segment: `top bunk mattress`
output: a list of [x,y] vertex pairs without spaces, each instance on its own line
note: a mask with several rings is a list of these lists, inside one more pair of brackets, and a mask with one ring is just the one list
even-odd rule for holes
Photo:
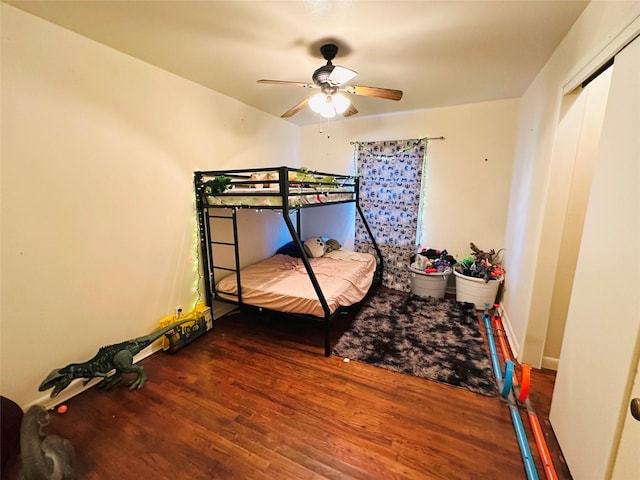
[[[322,306],[301,259],[279,254],[241,269],[242,303],[277,311],[324,317]],[[372,254],[339,250],[328,253],[321,257],[308,259],[332,314],[339,308],[352,305],[362,300],[371,286],[376,268],[376,259]],[[237,287],[235,275],[228,275],[217,284],[217,296],[230,300],[237,300]]]

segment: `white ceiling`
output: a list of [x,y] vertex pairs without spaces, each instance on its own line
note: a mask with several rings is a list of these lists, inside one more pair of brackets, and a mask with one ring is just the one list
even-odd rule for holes
[[[350,97],[362,116],[463,104],[521,96],[589,1],[538,0],[484,1],[367,1],[363,0],[247,1],[44,1],[10,0],[5,2],[142,60],[217,91],[268,113],[279,116],[315,91],[293,86],[257,84],[257,79],[275,79],[311,83],[312,71],[325,64],[318,49],[329,38],[341,48],[333,63],[360,72],[349,84],[390,88],[405,91],[400,102],[359,96]],[[318,122],[317,116],[305,109],[288,120],[300,125]]]

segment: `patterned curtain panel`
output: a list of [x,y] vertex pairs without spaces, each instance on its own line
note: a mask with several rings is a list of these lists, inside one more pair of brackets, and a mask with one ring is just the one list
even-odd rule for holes
[[[423,165],[426,152],[426,139],[356,143],[357,172],[360,177],[360,203],[365,217],[380,248],[384,261],[383,285],[402,291],[410,291],[410,274],[409,270],[410,258],[416,248],[416,233],[418,224]],[[371,240],[358,214],[356,215],[355,251],[375,253]]]

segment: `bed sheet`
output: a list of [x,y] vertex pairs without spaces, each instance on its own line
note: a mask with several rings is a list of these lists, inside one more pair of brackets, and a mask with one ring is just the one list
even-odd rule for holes
[[[241,269],[243,303],[283,312],[305,314],[324,318],[322,307],[301,259],[279,254]],[[372,284],[377,261],[372,254],[338,250],[327,253],[322,257],[309,259],[311,265],[331,312],[335,312],[339,307],[352,305],[363,299]],[[231,300],[238,300],[233,296],[227,294],[237,294],[236,275],[231,275],[221,280],[217,286],[217,296]]]

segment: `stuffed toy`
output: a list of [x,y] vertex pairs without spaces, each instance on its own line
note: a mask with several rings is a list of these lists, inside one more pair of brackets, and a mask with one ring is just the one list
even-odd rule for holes
[[[324,240],[323,238],[317,237],[313,237],[306,240],[303,244],[307,256],[312,257],[318,257],[322,256],[326,253],[337,250],[340,250],[341,246],[337,240],[331,239]],[[278,254],[282,254],[297,258],[302,258],[295,241],[291,241],[281,247],[275,252]]]
[[337,250],[340,250],[341,246],[337,240],[333,239],[327,239],[325,242],[325,239],[320,237],[311,237],[305,241],[303,245],[306,252],[309,257],[320,257],[329,252]]
[[249,180],[253,182],[266,182],[264,183],[252,183],[249,188],[273,188],[278,186],[278,183],[271,183],[268,181],[278,181],[278,172],[268,171],[270,172],[258,172],[251,174]]
[[322,238],[318,237],[311,237],[304,242],[304,247],[306,252],[309,257],[320,257],[324,255],[325,251],[326,245]]
[[332,251],[340,250],[341,246],[341,245],[337,240],[333,239],[329,239],[325,242],[326,244],[325,253],[328,253]]
[[216,176],[216,177],[203,183],[205,195],[213,195],[222,193],[229,188],[232,178],[225,176]]

